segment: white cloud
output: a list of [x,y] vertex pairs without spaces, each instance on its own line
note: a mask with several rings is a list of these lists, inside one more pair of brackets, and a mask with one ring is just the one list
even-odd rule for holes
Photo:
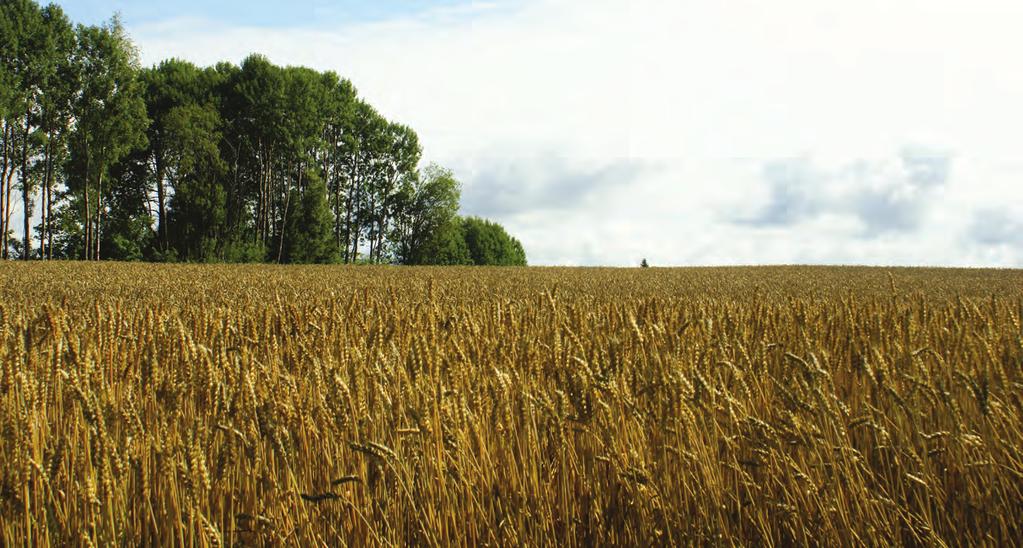
[[[913,0],[641,1],[527,0],[515,3],[477,3],[373,24],[355,24],[331,30],[234,28],[227,24],[184,19],[130,29],[148,64],[173,55],[206,64],[262,52],[276,62],[336,70],[350,79],[387,116],[412,125],[420,134],[426,158],[452,167],[465,183],[465,213],[490,215],[521,237],[533,263],[634,264],[646,256],[655,264],[728,264],[802,262],[896,264],[1023,265],[1020,240],[991,244],[976,236],[976,212],[1023,199],[1023,165],[1015,162],[1023,119],[1023,80],[1014,52],[1023,50],[1023,4],[1010,0]],[[798,176],[786,203],[771,169],[795,169]],[[784,223],[735,223],[778,207]]]

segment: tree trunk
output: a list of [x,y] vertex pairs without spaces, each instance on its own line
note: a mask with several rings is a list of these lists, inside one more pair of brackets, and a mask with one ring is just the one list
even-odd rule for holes
[[273,231],[274,196],[273,193],[274,179],[273,156],[273,151],[271,147],[267,152],[266,159],[265,196],[264,223],[264,245],[268,246],[272,245]]
[[268,165],[264,174],[263,183],[263,215],[261,231],[263,244],[266,245],[271,236],[270,231],[270,221],[272,206],[272,175],[270,167]]
[[359,218],[360,210],[363,201],[362,190],[362,182],[361,177],[357,181],[354,193],[353,209],[354,216],[353,221],[353,225],[350,229],[353,236],[352,247],[352,252],[353,262],[357,262],[359,254],[359,244],[361,233],[361,222]]
[[86,144],[86,165],[84,181],[84,238],[83,259],[87,261],[91,259],[91,239],[92,235],[91,228],[91,214],[89,184],[91,176],[90,170],[91,166],[91,155],[88,149],[88,144]]
[[21,166],[21,180],[23,204],[23,230],[24,228],[22,258],[26,261],[30,260],[31,256],[31,228],[32,202],[31,198],[32,190],[30,178],[28,172],[28,146],[31,124],[31,111],[27,109],[23,136]]
[[265,185],[264,181],[265,175],[265,167],[262,161],[262,149],[259,153],[259,165],[256,215],[255,233],[257,243],[263,244],[263,239],[262,230],[264,200]]
[[280,239],[280,232],[278,223],[279,219],[279,210],[281,202],[279,188],[281,186],[276,177],[272,177],[269,181],[268,193],[270,208],[268,214],[268,237],[269,245],[273,245],[275,237]]
[[165,253],[168,249],[168,231],[166,213],[166,194],[164,182],[166,171],[162,155],[158,149],[155,157],[157,186],[158,206],[158,247]]
[[239,214],[243,209],[243,198],[241,197],[239,165],[240,160],[238,150],[230,141],[225,138],[223,142],[231,148],[233,157],[231,179],[232,183],[227,195],[228,204],[227,213],[227,226],[226,233],[232,241],[237,235],[236,228],[241,220]]
[[40,222],[38,226],[39,238],[39,260],[46,260],[46,234],[45,230],[46,222],[46,187],[49,175],[50,133],[51,132],[47,131],[47,139],[43,149],[43,172],[41,184],[39,191]]
[[[358,205],[358,195],[360,191],[358,167],[356,163],[351,170],[350,175],[346,217],[347,240],[345,246],[346,263],[353,263],[357,260],[358,246],[358,227],[352,226],[358,223],[357,222],[355,211]],[[351,245],[351,251],[348,250]]]
[[45,194],[45,203],[44,210],[45,220],[44,224],[46,259],[52,260],[53,234],[52,203],[52,190],[54,171],[53,147],[51,138],[48,142],[47,169],[44,194]]
[[377,250],[376,262],[380,263],[382,259],[382,251],[384,243],[387,220],[386,212],[382,212],[378,221],[376,250]]
[[[13,179],[16,168],[16,161],[15,157],[16,151],[15,144],[12,142],[7,154],[8,158],[7,163],[7,173],[3,174],[6,180],[2,182],[4,186],[4,195],[2,217],[2,223],[3,227],[0,233],[0,245],[2,245],[2,255],[4,259],[9,259],[9,237],[11,214],[11,202],[13,186]],[[16,131],[13,125],[8,124],[8,139],[13,141]]]
[[100,249],[101,251],[102,225],[103,212],[102,203],[103,205],[102,194],[103,171],[101,168],[97,175],[97,188],[96,209],[95,226],[94,247],[95,245],[94,259],[97,261],[101,260]]
[[4,236],[7,232],[6,219],[3,214],[3,207],[7,194],[6,189],[7,185],[8,173],[10,142],[9,124],[4,120],[0,120],[2,124],[2,139],[3,146],[0,159],[0,247],[0,258],[6,258],[6,242]]
[[289,212],[291,192],[287,192],[284,204],[279,238],[278,246],[277,263],[280,264],[282,260],[285,235],[288,211]]
[[339,251],[341,247],[341,205],[342,201],[341,196],[341,183],[335,172],[334,188],[333,189],[334,201],[333,205],[335,230],[335,244]]
[[272,148],[261,144],[259,153],[260,159],[260,168],[257,223],[257,237],[260,244],[265,248],[267,245],[267,241],[271,236],[270,232],[271,226],[270,220],[271,216],[272,184],[273,173],[272,166]]
[[369,252],[369,258],[370,262],[374,262],[375,253],[376,235],[374,231],[374,226],[376,222],[376,198],[375,194],[371,194],[368,206],[368,210],[370,214],[368,225],[369,225],[369,232],[368,234],[370,247]]

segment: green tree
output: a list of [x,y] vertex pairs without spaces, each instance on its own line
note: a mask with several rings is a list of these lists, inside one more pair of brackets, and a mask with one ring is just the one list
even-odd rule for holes
[[422,260],[423,264],[448,266],[459,265],[472,265],[473,261],[466,241],[464,227],[461,218],[455,217],[440,227],[426,245],[426,249]]
[[[321,172],[327,187],[328,201],[332,211],[335,246],[340,250],[348,246],[350,230],[346,223],[348,178],[349,174],[347,160],[350,154],[349,146],[353,141],[349,132],[354,125],[353,119],[356,115],[357,93],[350,81],[342,79],[335,73],[329,72],[322,76],[324,87],[327,91],[323,105],[324,126],[322,139],[323,147],[320,158],[322,168]],[[342,255],[343,261],[348,258]]]
[[[26,259],[49,256],[48,243],[52,242],[53,182],[64,156],[64,140],[69,122],[69,102],[76,90],[71,58],[75,43],[71,24],[58,6],[51,5],[41,9],[36,3],[28,0],[10,0],[0,3],[0,117],[3,128],[0,167],[0,247],[5,254],[11,229],[10,220],[13,180],[17,174],[21,194],[23,227],[20,256]],[[41,223],[37,229],[40,237],[38,253],[33,246],[31,221],[34,216],[39,189]]]
[[527,266],[524,249],[518,240],[510,236],[502,226],[493,222],[475,217],[463,218],[463,229],[467,246],[473,263],[477,265],[514,266]]
[[344,199],[344,219],[342,223],[345,238],[343,256],[345,262],[356,262],[360,254],[361,244],[370,237],[371,227],[373,223],[374,193],[374,185],[381,172],[380,165],[382,156],[386,153],[387,142],[386,137],[387,121],[369,104],[358,99],[352,107],[352,115],[345,119],[350,125],[343,130],[341,160],[345,184]]
[[141,86],[138,79],[139,65],[137,52],[125,32],[119,18],[115,16],[109,23],[99,27],[78,26],[78,48],[74,59],[81,71],[81,89],[76,98],[74,109],[76,123],[72,143],[75,171],[69,181],[81,202],[83,236],[83,259],[100,260],[104,220],[107,215],[111,190],[108,178],[110,169],[131,152],[146,145],[145,130],[148,124]]
[[17,105],[22,84],[18,70],[21,34],[17,10],[24,10],[23,3],[14,2],[6,3],[0,4],[0,258],[8,258],[8,240],[10,236],[10,206],[13,187],[13,180],[17,166],[17,152],[20,148],[18,126],[16,112],[20,111]]
[[253,212],[253,234],[256,243],[270,250],[275,232],[276,210],[280,201],[276,199],[280,179],[277,171],[282,146],[281,141],[285,134],[284,125],[287,114],[285,81],[283,71],[263,56],[253,55],[245,60],[236,76],[232,91],[234,108],[233,117],[241,138],[237,144],[243,155],[245,183],[244,192]]
[[417,135],[410,127],[399,124],[389,123],[383,129],[379,137],[382,141],[379,160],[375,165],[376,171],[370,191],[370,198],[368,206],[369,219],[370,259],[374,262],[382,262],[386,246],[386,241],[394,216],[398,213],[401,201],[400,193],[403,181],[413,181],[417,174],[417,167],[420,161],[422,151]]
[[0,9],[0,121],[5,121],[12,108],[13,100],[19,84],[15,75],[12,70],[17,54],[17,37],[13,22],[8,13],[7,9]]
[[308,183],[303,191],[294,188],[291,203],[295,204],[295,210],[289,217],[287,235],[285,241],[283,261],[290,263],[331,263],[336,261],[338,253],[333,238],[333,221],[326,194],[326,188],[319,177],[309,173]]
[[164,144],[166,148],[168,174],[173,190],[168,216],[170,244],[178,259],[189,261],[213,261],[220,257],[223,230],[226,219],[226,194],[220,180],[225,171],[219,148],[219,114],[211,107],[192,104],[171,109],[164,118]]
[[3,223],[0,227],[0,236],[3,240],[2,249],[6,255],[9,242],[11,202],[13,191],[12,181],[16,169],[23,205],[24,231],[19,256],[25,259],[30,258],[32,248],[29,224],[33,212],[34,174],[30,172],[30,160],[34,157],[39,145],[38,140],[34,134],[39,122],[39,99],[46,85],[49,63],[47,43],[47,30],[39,5],[29,0],[8,0],[0,3],[0,11],[7,33],[5,49],[5,71],[17,86],[9,95],[5,120],[5,163],[8,170],[3,192],[4,200]]
[[397,260],[404,264],[432,264],[436,259],[431,254],[431,247],[436,247],[438,231],[457,220],[461,187],[451,171],[431,164],[417,177],[405,180],[395,199],[395,207],[393,235]]
[[55,199],[58,199],[57,184],[68,157],[67,143],[73,119],[73,102],[78,90],[78,69],[73,62],[76,45],[74,28],[60,7],[51,4],[42,10],[43,22],[46,27],[48,67],[46,73],[45,85],[39,101],[39,127],[38,132],[42,150],[41,157],[37,159],[37,170],[41,179],[40,202],[40,222],[37,229],[39,237],[39,258],[53,259]]
[[[289,67],[283,72],[286,98],[285,106],[287,114],[284,118],[279,161],[278,184],[275,196],[277,200],[283,199],[283,204],[278,203],[274,216],[275,236],[277,241],[276,260],[280,263],[284,258],[284,248],[290,227],[289,218],[296,205],[292,201],[292,197],[305,194],[306,187],[311,181],[309,176],[318,177],[318,156],[323,147],[324,107],[329,91],[319,73],[307,68]],[[332,222],[328,211],[328,224]]]
[[156,247],[159,253],[167,253],[170,244],[168,216],[169,186],[168,173],[170,148],[169,141],[174,138],[168,131],[169,114],[176,108],[209,103],[210,99],[208,92],[205,88],[201,70],[191,63],[171,58],[152,68],[143,70],[139,76],[143,87],[147,113],[150,123],[147,129],[148,147],[139,153],[136,163],[141,163],[148,176],[147,186],[154,191],[156,199]]
[[102,236],[101,246],[104,259],[123,261],[137,261],[149,258],[155,233],[152,229],[153,218],[147,207],[147,173],[140,171],[135,163],[119,162],[110,169],[110,190],[106,198],[108,206]]

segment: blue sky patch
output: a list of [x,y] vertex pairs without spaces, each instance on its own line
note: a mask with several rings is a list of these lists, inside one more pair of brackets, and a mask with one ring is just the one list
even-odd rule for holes
[[142,2],[135,0],[65,0],[55,2],[62,6],[73,21],[88,24],[97,24],[107,20],[118,11],[129,27],[181,18],[194,18],[224,23],[228,25],[278,28],[285,27],[317,27],[355,22],[366,22],[417,14],[426,10],[465,4],[464,0],[304,0],[285,2],[274,0],[179,0],[175,2]]

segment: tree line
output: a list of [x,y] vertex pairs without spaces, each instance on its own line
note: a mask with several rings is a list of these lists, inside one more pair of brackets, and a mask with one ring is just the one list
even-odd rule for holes
[[[145,69],[118,16],[99,26],[73,25],[58,5],[41,6],[32,0],[0,0],[0,254],[3,258],[217,262],[464,264],[525,265],[523,245],[497,224],[484,219],[459,217],[460,185],[451,171],[433,164],[420,168],[422,148],[414,129],[386,119],[359,95],[351,82],[334,73],[274,64],[261,55],[251,55],[238,66],[227,62],[204,68],[175,58]],[[11,226],[14,208],[21,206],[23,227]]]

